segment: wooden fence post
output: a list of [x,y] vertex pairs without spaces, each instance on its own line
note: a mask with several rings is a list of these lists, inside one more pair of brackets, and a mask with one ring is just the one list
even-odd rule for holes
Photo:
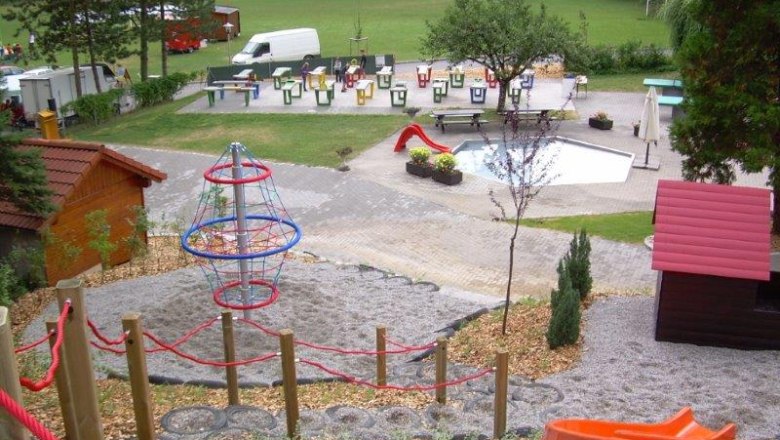
[[376,351],[378,352],[377,357],[377,385],[384,386],[387,384],[387,356],[385,352],[386,350],[386,327],[381,325],[376,327]]
[[508,383],[508,353],[506,349],[499,349],[496,353],[495,391],[494,412],[494,432],[493,437],[498,439],[502,438],[506,431],[507,409]]
[[[0,389],[2,389],[15,401],[21,405],[23,404],[17,364],[11,329],[10,321],[8,318],[8,309],[5,307],[0,307]],[[7,438],[13,440],[26,440],[30,438],[28,432],[24,426],[5,411],[0,408],[0,438]]]
[[96,385],[86,329],[87,324],[82,283],[79,279],[60,280],[56,287],[59,306],[60,310],[66,306],[66,300],[71,299],[71,310],[65,322],[64,331],[64,344],[65,348],[63,360],[66,366],[71,387],[70,395],[74,398],[74,412],[80,439],[89,440],[103,440],[104,436],[102,424],[98,407]]
[[280,342],[282,362],[282,372],[287,428],[287,434],[289,438],[298,438],[297,427],[299,416],[299,410],[297,392],[297,379],[296,375],[294,339],[292,330],[286,329],[280,330]]
[[[235,352],[235,342],[234,337],[232,312],[224,310],[221,314],[221,319],[223,338],[224,358],[226,363],[235,362],[236,357]],[[237,366],[226,366],[226,378],[228,394],[228,401],[229,405],[240,405],[238,385]]]
[[436,384],[439,385],[436,389],[435,393],[436,395],[436,401],[441,404],[446,404],[446,395],[447,391],[445,386],[440,386],[447,382],[447,375],[446,371],[447,365],[447,338],[441,336],[437,338],[435,359],[436,365]]
[[155,440],[153,408],[153,403],[150,397],[150,388],[148,380],[146,357],[144,346],[144,339],[140,315],[136,313],[128,313],[122,319],[123,330],[128,333],[125,343],[131,392],[136,425],[137,440]]
[[[73,406],[73,400],[70,394],[71,389],[66,366],[64,362],[61,362],[59,367],[55,373],[55,384],[57,391],[59,403],[65,429],[66,439],[79,440],[77,425],[75,418]],[[56,330],[57,328],[57,320],[53,319],[46,320],[46,330],[50,333],[49,342],[50,348],[53,348],[57,338]],[[60,359],[64,359],[64,346],[61,346],[59,353]]]

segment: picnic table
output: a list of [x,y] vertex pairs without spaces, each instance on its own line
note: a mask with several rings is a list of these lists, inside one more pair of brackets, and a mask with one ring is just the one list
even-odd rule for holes
[[284,83],[284,78],[291,78],[292,74],[292,69],[289,67],[277,67],[272,74],[272,76],[274,83],[274,89],[277,90],[282,89],[283,81]]
[[207,92],[209,107],[213,107],[215,103],[215,95],[218,91],[220,95],[220,100],[224,100],[224,91],[234,91],[238,93],[244,93],[245,106],[249,106],[249,99],[250,93],[254,92],[254,87],[234,86],[208,86],[203,89]]
[[317,77],[317,83],[320,84],[324,82],[326,78],[327,70],[327,66],[319,66],[314,69],[308,73],[307,78],[309,88],[313,88],[312,81],[312,77],[315,76]]
[[480,79],[475,79],[470,86],[470,100],[472,104],[485,103],[486,99],[487,85]]
[[362,79],[363,80],[358,80],[355,86],[356,91],[357,105],[364,105],[367,99],[372,99],[373,97],[375,84],[374,80]]
[[292,98],[302,98],[302,80],[296,79],[287,79],[281,87],[283,94],[284,105],[292,105]]
[[486,67],[484,69],[484,76],[485,80],[490,88],[496,88],[498,82],[497,81],[494,71]]
[[428,82],[430,82],[432,69],[431,65],[424,64],[422,65],[418,65],[416,71],[417,71],[418,87],[422,88],[426,87]]
[[360,79],[362,74],[362,70],[359,65],[350,65],[347,69],[345,73],[345,82],[347,87],[350,88],[354,87],[356,81]]
[[519,121],[534,121],[538,124],[544,122],[549,126],[552,120],[559,120],[559,117],[552,114],[550,109],[532,109],[529,108],[525,109],[508,109],[503,111],[504,121],[504,125],[514,120]]
[[683,96],[683,84],[681,80],[673,79],[658,79],[646,78],[643,82],[644,85],[648,87],[653,86],[657,87],[660,91],[661,95],[674,96]]
[[[260,86],[259,82],[249,82],[246,80],[217,80],[212,83],[220,87],[230,86],[235,87],[249,87],[253,89],[253,99],[259,99],[259,94]],[[224,91],[221,92],[221,98],[224,94]]]
[[463,88],[465,81],[465,73],[464,69],[462,65],[458,65],[451,69],[449,73],[450,84],[452,88]]
[[521,98],[523,87],[523,82],[520,78],[516,78],[510,82],[509,92],[509,96],[511,100],[512,104],[519,104]]
[[443,133],[446,125],[459,124],[467,124],[480,128],[482,124],[488,123],[489,121],[481,118],[485,111],[481,109],[453,109],[449,110],[433,110],[430,115],[431,117],[435,118],[435,126],[440,127]]
[[406,101],[408,90],[405,81],[397,81],[390,89],[391,107],[403,107],[406,105]]
[[391,86],[393,75],[393,66],[383,66],[381,70],[376,73],[377,83],[377,87],[380,89],[389,89]]
[[439,103],[442,101],[442,97],[446,97],[448,94],[449,82],[449,78],[443,77],[445,78],[434,78],[432,82],[433,95],[433,99],[435,103]]
[[233,79],[238,80],[248,80],[253,73],[253,69],[245,69],[240,72],[236,74],[232,75]]
[[334,97],[334,92],[335,80],[325,80],[323,81],[319,81],[317,85],[314,87],[316,100],[318,106],[330,106]]

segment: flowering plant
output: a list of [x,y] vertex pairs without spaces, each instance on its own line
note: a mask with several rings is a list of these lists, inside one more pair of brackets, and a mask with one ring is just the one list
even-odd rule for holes
[[609,120],[609,116],[606,112],[602,111],[598,111],[591,117],[594,119],[601,121]]
[[457,164],[457,160],[453,154],[449,153],[443,153],[436,156],[434,162],[434,166],[436,171],[447,174],[452,174],[454,171]]
[[420,146],[422,147],[417,147],[409,149],[409,154],[412,162],[418,165],[424,165],[428,164],[428,162],[430,155],[430,150],[426,147]]

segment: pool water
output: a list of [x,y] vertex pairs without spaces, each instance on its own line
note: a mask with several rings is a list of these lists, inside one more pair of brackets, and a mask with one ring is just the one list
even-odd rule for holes
[[[553,137],[539,153],[534,163],[536,167],[531,173],[531,180],[538,180],[539,168],[548,165],[549,169],[546,174],[550,180],[548,185],[553,185],[626,182],[634,158],[633,154],[601,146],[563,137]],[[486,163],[487,158],[503,154],[504,148],[499,141],[492,141],[488,144],[483,140],[467,140],[453,150],[458,162],[458,167],[462,172],[476,175],[495,181],[502,181],[491,172]],[[518,155],[523,153],[518,150]]]

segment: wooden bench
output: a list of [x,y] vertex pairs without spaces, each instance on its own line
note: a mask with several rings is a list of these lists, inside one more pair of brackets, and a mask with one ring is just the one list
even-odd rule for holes
[[284,105],[292,105],[292,98],[302,98],[302,80],[294,79],[289,79],[283,83],[281,87],[283,94]]
[[377,87],[380,89],[390,89],[392,81],[393,75],[393,66],[383,66],[381,70],[376,73],[377,83]]
[[431,112],[430,116],[435,118],[435,126],[440,128],[444,133],[446,125],[468,124],[472,126],[476,126],[478,130],[482,126],[480,125],[489,123],[489,121],[481,118],[485,111],[481,109],[455,109],[451,110],[435,110]]
[[364,105],[367,99],[372,99],[373,97],[375,84],[373,80],[368,80],[364,79],[362,80],[358,80],[355,86],[357,102],[358,105]]
[[218,92],[220,93],[220,100],[224,100],[224,91],[234,91],[238,93],[244,93],[245,106],[249,106],[250,94],[254,92],[254,87],[234,86],[208,86],[203,88],[207,92],[209,107],[213,107],[215,102],[215,93]]
[[683,96],[674,96],[662,95],[658,97],[658,103],[659,105],[675,107],[681,105],[683,100]]
[[277,90],[281,89],[284,81],[283,78],[291,78],[292,73],[292,69],[289,67],[277,67],[272,74],[272,76],[274,83],[274,89]]
[[330,106],[335,96],[334,92],[335,80],[324,80],[326,81],[321,81],[314,87],[316,100],[318,106]]

